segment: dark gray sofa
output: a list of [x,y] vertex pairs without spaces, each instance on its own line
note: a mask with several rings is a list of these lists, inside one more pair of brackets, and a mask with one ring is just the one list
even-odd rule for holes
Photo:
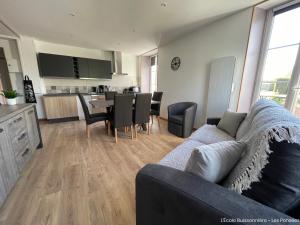
[[[241,194],[232,191],[220,185],[209,182],[200,177],[168,166],[168,161],[162,162],[166,165],[152,164],[147,165],[138,172],[136,179],[136,217],[137,225],[203,225],[226,224],[299,224],[300,213],[300,146],[296,144],[272,141],[269,146],[275,151],[269,158],[270,162],[262,172],[262,177],[260,182],[253,183],[251,191],[246,191]],[[173,150],[173,157],[182,152],[186,148],[197,144],[192,136],[187,141]],[[288,209],[286,206],[285,214],[267,205],[275,205],[280,209],[280,202],[288,198],[295,199]],[[215,127],[206,127],[193,136],[199,136],[205,132],[215,132],[217,128]],[[209,118],[207,124],[217,124],[220,118]],[[221,133],[217,133],[220,140],[226,140],[230,138]],[[272,202],[272,196],[277,196],[277,200]],[[214,137],[209,140],[214,143]]]
[[[236,193],[216,184],[208,182],[197,176],[168,167],[155,164],[149,164],[140,170],[136,178],[136,225],[203,225],[226,224],[300,224],[293,222],[284,222],[281,220],[293,220],[293,218],[288,216],[262,204]],[[267,219],[266,223],[244,222],[232,222],[222,223],[222,219],[232,219],[230,218],[263,219]],[[277,219],[282,222],[274,223],[272,221]]]

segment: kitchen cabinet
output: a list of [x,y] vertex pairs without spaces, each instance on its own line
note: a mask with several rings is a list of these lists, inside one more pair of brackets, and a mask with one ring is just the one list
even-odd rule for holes
[[21,105],[11,106],[3,105],[0,109],[0,206],[1,206],[12,189],[23,170],[27,162],[31,159],[34,152],[42,143],[41,141],[39,127],[37,121],[35,107],[33,104],[23,104]]
[[37,148],[37,147],[39,144],[40,140],[38,126],[36,118],[37,116],[35,111],[33,107],[32,109],[25,111],[26,127],[27,125],[28,134],[30,142],[30,147],[33,149]]
[[5,186],[4,187],[4,188],[8,194],[16,181],[19,174],[13,152],[12,150],[13,148],[11,140],[9,137],[9,135],[7,123],[1,123],[0,126],[0,168],[2,180]]
[[46,117],[48,120],[61,119],[78,119],[78,111],[77,106],[76,95],[69,95],[65,96],[64,95],[60,96],[44,96],[44,102]]
[[41,76],[46,77],[60,77],[71,78],[75,78],[74,65],[73,57],[67,56],[58,55],[42,53],[39,53],[38,56],[39,67]]
[[78,74],[80,77],[81,78],[89,78],[89,67],[88,60],[90,59],[84,58],[77,58],[78,66]]
[[88,59],[89,77],[91,79],[110,79],[112,78],[111,71],[111,62],[106,60],[100,60],[92,59]]

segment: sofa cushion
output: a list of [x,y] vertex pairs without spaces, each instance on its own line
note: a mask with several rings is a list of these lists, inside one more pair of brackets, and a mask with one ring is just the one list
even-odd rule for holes
[[194,174],[200,176],[206,180],[215,183],[217,183],[224,179],[225,177],[238,161],[240,158],[246,146],[245,143],[233,141],[225,141],[207,145],[203,145],[196,147],[192,153],[190,158],[187,163],[185,170],[186,171]]
[[202,145],[204,144],[198,141],[189,139],[187,140],[178,146],[164,157],[159,163],[159,164],[170,167],[180,170],[184,170],[186,166],[186,164],[191,155],[191,153],[194,149],[194,148]]
[[172,123],[181,124],[179,125],[183,124],[183,120],[184,116],[182,115],[171,115],[168,119],[169,122],[174,122]]
[[226,111],[217,126],[217,128],[218,128],[224,131],[230,135],[230,136],[235,137],[238,129],[241,123],[245,118],[247,114],[245,113],[238,113]]
[[270,143],[270,148],[273,152],[269,156],[269,162],[262,171],[261,181],[252,183],[249,189],[242,192],[242,194],[272,208],[276,209],[293,217],[300,218],[300,145],[296,144],[292,144],[285,141],[279,143],[274,141],[275,142]]
[[190,139],[198,141],[205,144],[210,144],[219,142],[224,141],[228,141],[235,140],[235,139],[225,132],[219,129],[214,125],[204,125],[193,133],[190,137]]

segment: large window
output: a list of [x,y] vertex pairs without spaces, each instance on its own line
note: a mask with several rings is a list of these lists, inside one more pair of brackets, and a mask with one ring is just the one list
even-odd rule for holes
[[300,100],[298,104],[289,104],[289,102],[295,102],[296,96],[291,89],[297,89],[299,77],[296,70],[299,63],[299,55],[297,59],[299,53],[300,33],[299,25],[300,23],[300,7],[294,6],[287,9],[282,9],[274,13],[271,32],[267,49],[265,63],[263,68],[262,77],[259,94],[260,98],[265,98],[274,100],[280,104],[285,106],[300,116]]

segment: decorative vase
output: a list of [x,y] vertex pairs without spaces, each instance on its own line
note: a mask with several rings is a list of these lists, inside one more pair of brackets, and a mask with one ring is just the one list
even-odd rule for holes
[[16,105],[16,98],[7,98],[6,101],[7,99],[7,104],[10,105]]

